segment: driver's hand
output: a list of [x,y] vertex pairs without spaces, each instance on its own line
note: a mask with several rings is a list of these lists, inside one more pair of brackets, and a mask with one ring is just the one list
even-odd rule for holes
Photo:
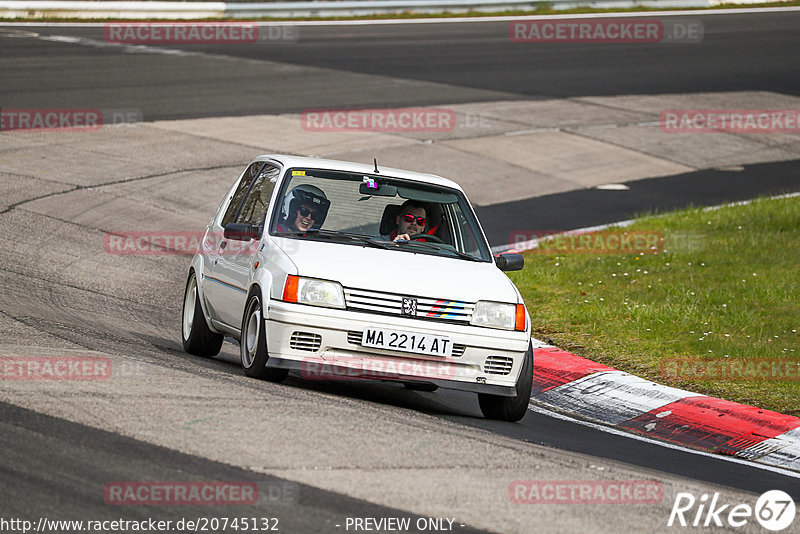
[[393,242],[404,241],[410,241],[410,237],[409,234],[400,234],[402,235],[398,235],[394,238]]

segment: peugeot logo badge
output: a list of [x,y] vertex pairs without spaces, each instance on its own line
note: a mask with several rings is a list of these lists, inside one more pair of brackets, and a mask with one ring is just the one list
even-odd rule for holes
[[410,316],[416,316],[417,312],[417,299],[404,297],[402,299],[402,314]]

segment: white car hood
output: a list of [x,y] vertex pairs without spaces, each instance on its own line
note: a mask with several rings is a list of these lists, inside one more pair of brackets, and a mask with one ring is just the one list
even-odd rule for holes
[[374,248],[331,242],[314,241],[306,239],[274,238],[276,242],[296,266],[298,275],[335,281],[346,287],[405,294],[412,296],[476,302],[482,300],[515,303],[519,302],[518,292],[508,277],[491,262],[475,262],[457,258]]

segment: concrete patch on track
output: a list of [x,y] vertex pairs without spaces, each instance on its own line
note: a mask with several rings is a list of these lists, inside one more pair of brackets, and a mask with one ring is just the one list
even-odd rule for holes
[[[747,164],[794,159],[800,154],[800,133],[667,133],[657,125],[642,127],[631,124],[621,124],[616,128],[588,129],[582,132],[587,137],[623,146],[699,169],[729,165],[731,161],[741,164]],[[749,92],[715,93],[698,93],[687,95],[665,95],[610,97],[588,97],[577,99],[583,102],[602,106],[621,107],[629,111],[657,117],[665,110],[794,110],[795,116],[800,108],[800,98],[788,95],[755,91]]]
[[546,131],[498,137],[490,140],[482,138],[449,141],[445,143],[462,151],[511,163],[520,168],[551,176],[560,181],[570,182],[580,187],[591,187],[613,181],[626,182],[647,176],[651,177],[677,174],[688,171],[688,167],[607,143],[595,141],[582,136],[560,131]]
[[600,185],[679,174],[698,169],[800,158],[800,134],[668,133],[659,126],[661,112],[668,109],[800,109],[800,98],[763,92],[736,92],[686,95],[624,96],[551,100],[501,101],[447,106],[455,118],[451,131],[334,131],[306,128],[299,113],[236,118],[217,118],[151,123],[151,127],[252,146],[261,150],[369,162],[376,156],[380,164],[455,177],[476,205],[485,205]]
[[177,132],[190,136],[206,137],[218,141],[224,141],[252,147],[265,152],[273,153],[293,153],[305,155],[318,155],[325,154],[329,151],[344,152],[352,150],[369,150],[388,146],[399,147],[416,144],[415,140],[395,135],[364,131],[348,131],[344,132],[326,131],[325,132],[303,130],[300,114],[285,114],[283,115],[265,115],[246,117],[233,117],[209,118],[175,121],[159,121],[151,124],[155,128]]
[[72,186],[38,178],[28,175],[23,175],[16,173],[0,172],[0,212],[10,209],[13,206],[31,199],[34,191],[39,195],[47,195],[60,193],[72,189]]

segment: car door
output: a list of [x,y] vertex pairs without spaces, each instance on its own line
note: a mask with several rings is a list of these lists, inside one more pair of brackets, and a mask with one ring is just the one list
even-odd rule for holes
[[222,246],[223,238],[223,229],[225,225],[234,221],[239,210],[259,171],[265,163],[259,161],[251,164],[241,175],[236,187],[232,189],[224,210],[220,216],[215,217],[208,229],[203,245],[204,253],[207,257],[204,267],[203,277],[204,281],[204,295],[208,310],[212,318],[217,321],[221,320],[220,308],[221,300],[225,297],[217,272],[219,259],[228,243]]
[[[220,321],[234,328],[239,329],[247,295],[247,291],[255,259],[255,255],[260,245],[260,238],[246,241],[223,238],[220,243],[214,268],[215,278],[217,309]],[[261,162],[260,167],[250,167],[245,176],[250,183],[249,187],[243,196],[231,220],[222,219],[221,230],[229,222],[252,225],[257,228],[258,235],[263,236],[265,219],[272,194],[280,172],[278,168],[271,164]]]

